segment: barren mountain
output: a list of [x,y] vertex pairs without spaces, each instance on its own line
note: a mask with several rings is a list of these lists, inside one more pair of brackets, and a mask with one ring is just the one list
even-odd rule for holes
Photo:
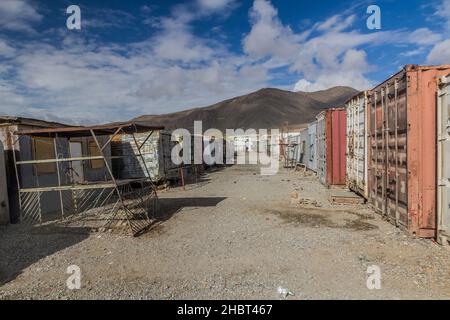
[[229,99],[207,107],[191,109],[175,113],[160,115],[143,115],[133,120],[145,123],[164,126],[168,129],[181,128],[192,129],[195,120],[203,120],[203,130],[210,128],[225,129],[246,128],[280,128],[298,126],[312,121],[319,112],[328,108],[342,106],[345,101],[356,93],[355,89],[348,87],[334,87],[326,90],[314,92],[293,92],[270,88],[263,89],[249,94]]

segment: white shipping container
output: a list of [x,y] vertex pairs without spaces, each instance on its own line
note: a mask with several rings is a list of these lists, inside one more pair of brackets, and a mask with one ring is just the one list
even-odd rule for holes
[[437,237],[440,243],[445,244],[450,238],[450,162],[450,106],[450,75],[441,79],[441,83],[438,95],[438,107],[437,114],[438,118],[437,127],[438,154],[437,161],[437,171],[438,175],[437,182],[437,207],[438,211],[437,224],[438,228]]
[[346,104],[347,125],[346,134],[347,143],[346,158],[346,178],[348,187],[355,192],[358,193],[367,199],[368,197],[368,185],[367,181],[368,175],[367,136],[366,132],[367,114],[367,99],[368,91],[363,91],[349,100]]

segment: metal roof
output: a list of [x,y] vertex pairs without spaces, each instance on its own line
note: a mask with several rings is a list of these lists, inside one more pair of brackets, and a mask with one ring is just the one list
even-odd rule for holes
[[89,126],[66,127],[26,130],[16,131],[15,134],[22,135],[48,137],[76,137],[91,136],[91,129],[97,135],[111,135],[116,133],[120,129],[122,133],[139,133],[164,129],[164,127],[158,126],[151,126],[134,122],[126,122],[122,123],[116,123],[103,125]]
[[31,118],[23,117],[10,116],[0,115],[0,125],[25,125],[37,127],[65,127],[70,126],[65,124],[52,121],[49,121]]

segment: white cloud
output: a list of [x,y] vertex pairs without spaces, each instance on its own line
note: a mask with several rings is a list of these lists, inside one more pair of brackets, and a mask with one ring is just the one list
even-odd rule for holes
[[283,26],[280,20],[279,21],[277,10],[273,7],[269,1],[263,0],[255,0],[252,8],[250,12],[252,27],[250,32],[243,40],[244,51],[251,56],[258,58],[263,58],[268,56],[272,56],[286,58],[295,54],[299,49],[298,41],[301,39],[295,35],[289,27]]
[[315,28],[320,31],[339,31],[344,30],[351,26],[356,19],[356,15],[352,15],[345,17],[342,15],[338,14],[333,16],[329,18],[325,21],[321,23],[316,24]]
[[29,3],[29,1],[23,0],[2,0],[0,3],[0,29],[14,31],[34,32],[33,24],[42,20],[42,15],[38,13],[34,6]]
[[442,41],[436,41],[433,43],[434,45],[427,57],[427,63],[434,64],[450,64],[450,39],[448,35],[448,31],[450,31],[450,0],[442,0],[437,7],[434,16],[442,17],[445,23],[444,33],[445,37],[444,40],[438,39]]
[[437,7],[437,11],[436,9],[435,15],[440,17],[444,19],[446,22],[446,26],[450,31],[450,0],[442,0],[442,1]]
[[116,10],[108,8],[104,9],[96,8],[89,8],[85,10],[81,7],[82,13],[82,28],[121,28],[130,27],[131,22],[135,21],[135,17],[131,14],[127,12],[120,10]]
[[235,0],[197,0],[200,7],[208,11],[213,11],[222,10],[234,4]]
[[8,43],[1,39],[0,40],[0,56],[7,57],[12,57],[15,53],[15,49],[8,44]]
[[427,28],[421,28],[414,30],[409,36],[409,41],[416,44],[421,45],[432,45],[437,43],[442,40],[442,35],[436,33]]
[[301,79],[294,85],[294,91],[312,91],[323,90],[335,86],[349,86],[361,90],[369,88],[373,85],[372,81],[365,78],[364,74],[371,70],[371,66],[366,62],[366,53],[361,50],[349,49],[341,58],[337,60],[332,68],[320,69],[313,81],[305,80],[307,79]]
[[[331,86],[346,85],[362,88],[371,85],[371,81],[367,80],[364,75],[372,69],[366,61],[366,55],[364,51],[354,49],[364,44],[375,43],[384,35],[382,33],[362,34],[352,31],[343,31],[351,27],[355,19],[355,15],[335,15],[322,22],[316,23],[312,28],[301,33],[296,33],[288,26],[282,24],[277,11],[268,0],[255,0],[250,13],[252,26],[251,30],[243,39],[244,50],[249,56],[257,59],[266,58],[264,65],[270,68],[288,66],[290,71],[303,74],[302,78],[295,84],[294,89],[307,91],[324,89]],[[319,34],[311,36],[314,32]]]
[[428,63],[435,64],[449,64],[450,62],[450,39],[449,39],[436,44],[430,52],[427,58]]

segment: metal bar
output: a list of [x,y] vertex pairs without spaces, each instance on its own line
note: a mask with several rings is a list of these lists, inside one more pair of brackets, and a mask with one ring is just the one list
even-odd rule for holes
[[400,214],[398,210],[399,196],[399,183],[398,181],[399,177],[398,168],[398,79],[395,79],[394,85],[395,95],[395,125],[394,123],[395,129],[395,178],[396,176],[395,183],[395,188],[396,186],[395,195],[395,212],[396,226],[400,225],[399,224],[400,218]]
[[[84,185],[84,184],[61,186],[44,187],[32,188],[24,188],[20,189],[20,192],[27,193],[40,191],[41,192],[48,192],[62,190],[80,190],[91,189],[110,188],[114,188],[114,182],[109,183],[89,184]],[[131,182],[139,182],[148,179],[146,178],[141,178],[139,179],[135,179],[120,181],[116,181],[118,185],[122,185],[127,184]]]
[[32,164],[52,163],[63,162],[79,161],[90,160],[103,160],[103,158],[113,159],[116,158],[123,158],[123,156],[112,156],[108,157],[98,156],[87,156],[85,157],[79,157],[67,158],[51,159],[35,160],[23,161],[19,161],[18,160],[17,165]]
[[[62,196],[62,192],[63,191],[59,190],[60,203],[61,209],[62,218],[64,218],[64,208]],[[58,158],[58,154],[57,145],[58,134],[55,134],[55,138],[53,139],[54,143],[54,145],[55,157]],[[58,186],[61,186],[61,179],[59,169],[59,164],[57,161],[56,166],[57,172]]]
[[139,150],[143,149],[142,148],[148,140],[152,135],[154,131],[151,131],[149,135],[145,138],[144,142],[141,142],[143,143],[139,146],[138,147]]
[[103,151],[105,147],[109,145],[117,134],[121,131],[123,127],[122,126],[118,128],[106,143],[102,146],[101,150]]
[[[14,135],[11,134],[10,136],[12,144],[12,150],[14,165],[16,179],[17,183],[17,187],[19,192],[19,215],[21,223],[23,221],[22,210],[22,203],[20,195],[20,188],[21,190],[19,174],[17,165],[16,152],[16,143],[19,142],[20,138],[19,136],[15,142],[14,139]],[[20,149],[20,144],[19,147]]]

